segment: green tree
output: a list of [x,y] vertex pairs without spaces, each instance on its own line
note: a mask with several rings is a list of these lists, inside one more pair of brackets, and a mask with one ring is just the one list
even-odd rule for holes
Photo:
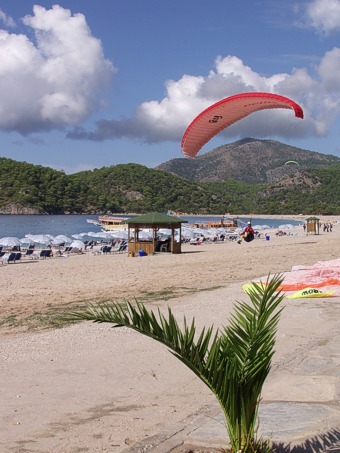
[[70,313],[66,317],[73,320],[88,320],[113,323],[116,327],[125,326],[154,339],[167,346],[173,354],[195,373],[209,388],[216,396],[225,415],[232,451],[248,453],[261,452],[264,443],[257,435],[257,418],[262,388],[271,367],[271,360],[273,356],[277,326],[282,309],[277,309],[284,296],[278,290],[284,279],[278,275],[267,279],[266,285],[254,284],[254,289],[249,292],[250,303],[237,302],[228,325],[214,332],[213,326],[204,329],[197,335],[194,319],[189,326],[185,318],[182,330],[169,307],[167,318],[159,310],[157,316],[138,301],[135,308],[130,302],[121,305],[116,303],[97,305],[90,305],[84,309]]

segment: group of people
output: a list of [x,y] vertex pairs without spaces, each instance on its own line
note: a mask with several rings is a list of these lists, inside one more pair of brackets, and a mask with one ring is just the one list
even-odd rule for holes
[[323,232],[332,232],[333,227],[332,223],[324,223],[323,228]]

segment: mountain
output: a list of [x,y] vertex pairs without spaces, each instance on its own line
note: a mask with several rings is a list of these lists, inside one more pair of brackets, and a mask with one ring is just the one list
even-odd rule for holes
[[[156,169],[171,173],[195,182],[220,182],[230,178],[245,182],[267,183],[276,182],[291,174],[305,169],[320,168],[340,162],[340,158],[290,146],[277,141],[246,138],[214,149],[207,153],[192,160],[185,158],[173,159],[159,165]],[[294,160],[299,164],[286,163]]]
[[[124,213],[128,212],[143,213],[155,211],[162,212],[168,210],[198,214],[247,213],[276,214],[340,214],[340,158],[299,149],[273,141],[247,139],[214,150],[192,161],[185,159],[175,159],[170,166],[175,167],[177,174],[159,169],[151,169],[139,164],[123,164],[67,175],[61,171],[0,157],[0,214],[77,214]],[[291,159],[298,163],[287,164]],[[199,182],[193,178],[200,178]]]

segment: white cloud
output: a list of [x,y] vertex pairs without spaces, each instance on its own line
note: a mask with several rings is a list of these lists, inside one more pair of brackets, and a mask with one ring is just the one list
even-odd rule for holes
[[322,33],[326,34],[326,35],[334,31],[340,31],[340,0],[313,0],[306,8],[307,18],[310,26],[311,26]]
[[259,91],[277,93],[290,98],[302,106],[305,116],[303,121],[296,119],[292,111],[280,109],[255,113],[222,132],[224,136],[235,138],[249,136],[265,137],[274,136],[289,139],[294,137],[319,136],[327,133],[340,109],[340,62],[340,49],[334,49],[330,52],[326,53],[316,69],[319,75],[317,79],[310,75],[306,68],[296,68],[290,73],[280,73],[267,76],[256,73],[240,59],[235,56],[218,57],[215,62],[215,67],[205,76],[197,76],[185,75],[177,81],[167,81],[166,86],[166,95],[162,100],[145,102],[137,107],[132,117],[119,120],[103,120],[98,122],[95,130],[91,132],[78,128],[69,133],[69,137],[76,139],[103,140],[121,138],[136,139],[149,143],[164,141],[180,141],[187,125],[204,109],[223,98],[241,92]]
[[[25,135],[56,129],[75,128],[67,135],[71,138],[99,141],[125,138],[150,143],[165,141],[180,141],[186,127],[198,113],[216,101],[236,93],[251,91],[266,91],[281,94],[293,99],[301,105],[306,116],[303,121],[297,120],[291,112],[279,109],[251,115],[223,132],[225,136],[236,138],[247,136],[274,136],[284,138],[325,135],[331,127],[340,109],[340,48],[335,48],[324,55],[318,65],[313,68],[313,75],[304,67],[296,68],[289,73],[265,75],[256,72],[235,55],[217,57],[213,68],[204,75],[197,76],[186,74],[177,80],[170,80],[165,83],[166,92],[164,99],[140,103],[131,117],[117,120],[104,119],[98,122],[93,131],[87,131],[80,126],[82,122],[101,106],[100,95],[110,82],[114,69],[112,63],[104,58],[101,42],[93,36],[82,13],[72,15],[69,10],[56,5],[49,10],[37,5],[33,9],[33,15],[25,16],[23,20],[24,25],[34,32],[34,40],[23,34],[10,33],[6,30],[0,30],[0,130],[17,131]],[[310,3],[309,16],[317,24],[326,23],[325,15],[315,12],[320,5],[319,11],[325,11],[325,2],[317,0]],[[335,5],[333,13],[335,18],[340,0],[327,0],[327,4]],[[335,29],[336,20],[333,25],[323,26],[325,30]]]
[[5,26],[10,27],[15,27],[15,22],[12,17],[7,16],[0,8],[0,21],[4,23]]
[[321,61],[318,70],[320,76],[323,84],[327,91],[336,93],[340,93],[340,48],[335,48],[328,52],[327,52]]
[[33,132],[56,129],[61,129],[65,126],[78,124],[99,108],[101,101],[99,97],[102,91],[109,85],[114,68],[110,62],[104,58],[101,41],[92,36],[83,14],[71,15],[70,11],[57,5],[48,10],[35,4],[32,16],[24,16],[23,24],[35,31],[35,42],[31,41],[27,36],[0,30],[0,96],[1,100],[0,111],[0,126],[1,130],[17,131],[24,135]]

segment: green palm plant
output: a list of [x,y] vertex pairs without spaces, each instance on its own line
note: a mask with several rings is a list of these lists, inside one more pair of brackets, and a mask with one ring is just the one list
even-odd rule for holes
[[172,353],[196,374],[216,396],[224,412],[232,451],[237,452],[252,453],[261,451],[264,444],[257,436],[258,411],[263,384],[270,370],[274,349],[277,326],[282,309],[277,309],[284,296],[278,289],[284,280],[279,274],[271,278],[269,276],[265,285],[253,283],[253,289],[248,292],[250,303],[236,302],[235,306],[228,325],[214,332],[214,327],[204,328],[198,336],[194,319],[188,325],[186,317],[181,329],[169,307],[167,317],[158,310],[158,317],[153,311],[149,311],[143,304],[137,301],[135,306],[128,302],[123,304],[109,303],[88,306],[84,309],[69,313],[66,318],[74,320],[90,320],[101,323],[106,322],[113,323],[116,327],[123,326],[131,328],[166,345]]

